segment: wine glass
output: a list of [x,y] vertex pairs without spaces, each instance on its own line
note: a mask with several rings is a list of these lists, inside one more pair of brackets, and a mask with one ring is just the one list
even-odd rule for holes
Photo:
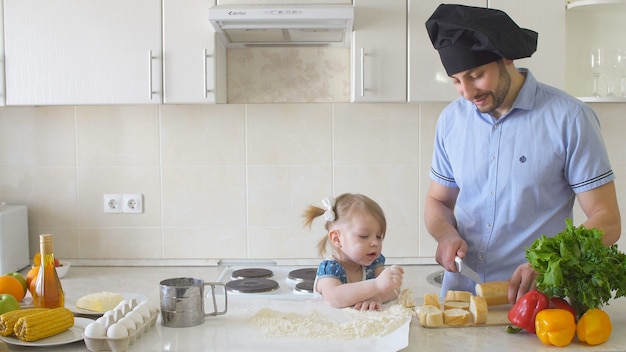
[[592,97],[600,97],[598,89],[598,84],[604,59],[603,52],[601,48],[593,48],[591,52],[590,58],[590,62],[591,72],[593,79],[593,88]]
[[616,74],[619,80],[619,93],[621,97],[626,97],[626,51],[622,50],[617,50],[614,57],[615,63]]

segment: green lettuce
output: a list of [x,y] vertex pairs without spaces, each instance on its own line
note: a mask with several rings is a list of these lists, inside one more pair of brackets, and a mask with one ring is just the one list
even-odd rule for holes
[[608,303],[610,299],[626,296],[626,255],[618,250],[617,245],[605,246],[601,241],[602,231],[594,228],[589,230],[582,225],[578,227],[573,226],[571,219],[566,219],[566,229],[552,237],[542,236],[533,242],[532,246],[526,248],[526,257],[531,266],[538,274],[536,283],[538,289],[550,297],[567,297],[569,301],[579,316],[588,310],[594,308],[599,308]]

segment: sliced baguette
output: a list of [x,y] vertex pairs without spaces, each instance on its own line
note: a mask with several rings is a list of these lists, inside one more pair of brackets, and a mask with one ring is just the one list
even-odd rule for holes
[[445,302],[450,301],[454,301],[469,302],[472,295],[472,293],[468,291],[463,291],[447,290],[445,298]]
[[447,301],[445,302],[444,303],[444,310],[451,309],[463,309],[469,311],[470,306],[470,302],[462,301]]
[[488,310],[488,305],[484,297],[476,296],[472,296],[470,299],[469,310],[473,318],[474,324],[484,324],[487,322]]
[[443,311],[444,319],[444,324],[451,326],[460,326],[468,324],[470,319],[470,312],[466,310],[462,309],[454,308],[456,309],[448,309]]
[[508,289],[509,281],[492,281],[480,284],[476,284],[475,290],[477,296],[484,297],[486,301],[489,306],[508,304]]
[[428,293],[424,295],[424,305],[431,305],[436,307],[440,307],[439,299],[438,294],[432,293]]
[[438,307],[430,305],[425,305],[420,307],[418,315],[419,320],[421,325],[427,327],[438,327],[443,325],[444,321],[443,316],[443,312]]

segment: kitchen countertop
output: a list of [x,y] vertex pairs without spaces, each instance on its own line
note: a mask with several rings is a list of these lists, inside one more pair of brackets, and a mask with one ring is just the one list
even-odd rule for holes
[[[72,266],[68,274],[61,280],[68,301],[74,301],[85,294],[100,291],[126,292],[144,295],[155,302],[159,301],[159,283],[162,279],[177,277],[192,277],[212,281],[216,280],[223,268],[218,266],[200,267],[76,267]],[[545,346],[535,336],[526,333],[514,334],[507,334],[504,327],[468,327],[427,329],[421,326],[415,316],[410,325],[409,346],[402,351],[448,351],[462,348],[469,351],[554,351],[554,347]],[[128,352],[141,351],[223,351],[212,343],[215,329],[220,329],[219,318],[208,317],[204,323],[198,326],[189,328],[170,328],[161,326],[160,319],[155,326],[129,347]],[[626,335],[619,333],[626,329],[626,299],[612,300],[604,309],[610,315],[613,325],[613,334],[606,343],[593,347],[582,344],[576,340],[568,346],[568,350],[579,350],[626,351]],[[441,269],[434,265],[405,265],[404,287],[412,290],[419,305],[424,293],[437,293],[440,289],[432,285],[426,280],[428,275]],[[66,345],[41,347],[42,351],[50,352],[63,351],[87,351],[83,340]],[[33,348],[9,345],[9,351],[33,351]],[[235,303],[229,299],[229,307]],[[250,349],[258,351],[257,345]],[[303,345],[300,351],[307,350]]]

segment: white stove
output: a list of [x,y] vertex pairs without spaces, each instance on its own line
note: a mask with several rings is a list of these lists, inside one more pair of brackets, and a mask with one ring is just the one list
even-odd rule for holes
[[317,267],[313,266],[252,265],[247,265],[227,266],[218,277],[216,281],[226,284],[226,289],[228,292],[228,298],[238,298],[308,300],[314,299],[313,288],[313,283]]

